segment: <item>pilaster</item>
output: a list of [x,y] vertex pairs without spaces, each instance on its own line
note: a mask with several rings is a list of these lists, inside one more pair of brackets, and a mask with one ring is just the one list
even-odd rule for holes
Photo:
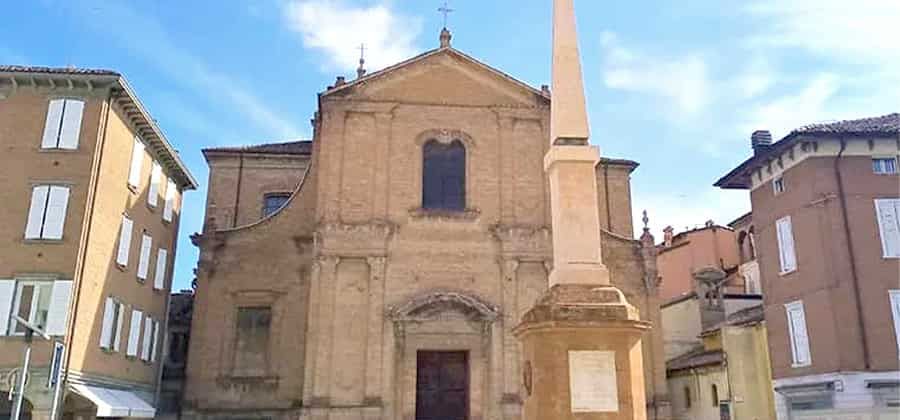
[[377,408],[379,416],[383,402],[382,387],[383,367],[382,363],[383,357],[382,355],[385,319],[384,312],[384,288],[386,261],[386,257],[368,257],[367,262],[369,266],[369,306],[366,348],[365,396],[364,405]]

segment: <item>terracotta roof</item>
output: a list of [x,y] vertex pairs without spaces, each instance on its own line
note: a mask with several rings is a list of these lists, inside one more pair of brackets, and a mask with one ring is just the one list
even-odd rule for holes
[[887,137],[900,135],[900,113],[893,113],[882,116],[808,125],[794,130],[788,135],[759,152],[749,158],[718,180],[714,186],[726,189],[744,189],[749,188],[750,184],[749,174],[757,165],[761,164],[771,157],[779,154],[788,149],[800,139],[812,137],[855,136]]
[[238,146],[216,147],[203,149],[204,155],[208,152],[229,153],[273,154],[285,154],[310,155],[312,150],[312,141],[306,140],[297,141]]
[[694,368],[705,366],[722,364],[725,359],[724,354],[722,350],[714,350],[708,351],[702,348],[699,348],[685,354],[674,358],[666,362],[666,367],[667,371],[671,371]]
[[112,70],[69,67],[57,67],[35,66],[9,65],[0,65],[0,72],[23,72],[36,73],[59,74],[101,75],[116,76],[121,76],[121,74]]

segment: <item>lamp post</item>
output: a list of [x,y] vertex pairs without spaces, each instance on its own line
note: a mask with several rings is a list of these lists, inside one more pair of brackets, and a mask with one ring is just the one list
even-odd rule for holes
[[16,314],[14,318],[17,324],[25,327],[25,341],[26,345],[24,359],[21,374],[19,378],[18,392],[12,409],[11,420],[19,420],[21,415],[22,409],[24,402],[24,397],[26,382],[31,355],[31,345],[34,333],[48,341],[51,340],[50,336],[36,326]]

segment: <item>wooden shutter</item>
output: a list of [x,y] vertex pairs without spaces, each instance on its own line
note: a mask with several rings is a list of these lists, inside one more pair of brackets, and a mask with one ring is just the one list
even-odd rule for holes
[[72,281],[68,280],[60,280],[54,282],[53,286],[45,331],[48,335],[57,336],[65,335],[66,326],[68,317],[69,302],[71,294]]
[[[891,306],[892,315],[894,324],[895,338],[897,342],[898,350],[900,352],[900,290],[890,290],[889,295]],[[2,296],[2,292],[0,292],[0,296]],[[1,301],[0,305],[2,305]]]
[[149,268],[149,263],[150,255],[152,247],[152,237],[146,234],[142,234],[142,239],[138,267],[137,277],[143,280],[146,280]]
[[111,341],[115,319],[116,303],[111,297],[107,297],[105,303],[104,314],[101,328],[100,343],[100,347],[106,349],[110,348]]
[[137,136],[134,138],[128,183],[132,187],[136,188],[140,186],[141,173],[144,154],[144,145]]
[[165,203],[164,208],[163,219],[168,222],[171,222],[173,218],[174,205],[175,197],[177,190],[176,184],[172,180],[168,180],[165,193]]
[[900,199],[875,199],[876,212],[883,251],[883,256],[887,258],[900,258]]
[[40,239],[41,237],[45,213],[50,186],[36,186],[33,188],[25,234],[25,239]]
[[150,359],[150,353],[152,337],[153,324],[153,320],[150,316],[146,316],[144,322],[144,326],[142,347],[141,352],[141,359],[147,361]]
[[159,333],[160,321],[154,321],[152,340],[152,346],[150,350],[150,361],[155,363],[156,358],[157,350],[160,346],[158,339],[159,337]]
[[165,280],[167,269],[167,249],[160,248],[157,255],[155,272],[154,281],[154,289],[161,290],[165,288]]
[[796,256],[792,228],[791,218],[789,216],[778,220],[776,226],[779,249],[779,253],[782,273],[793,271],[797,268]]
[[127,266],[129,257],[130,243],[133,227],[133,222],[127,216],[123,216],[122,221],[119,240],[118,249],[116,260],[117,263],[122,266]]
[[72,150],[77,149],[81,127],[84,105],[83,101],[75,99],[66,99],[65,103],[59,136],[58,148],[63,149],[67,149]]
[[69,196],[69,188],[61,186],[51,186],[49,189],[49,196],[44,218],[44,224],[41,237],[45,239],[62,239]]
[[0,336],[7,335],[12,308],[16,282],[13,280],[0,280]]
[[138,310],[133,309],[132,312],[130,325],[129,336],[126,353],[127,356],[137,356],[142,323],[142,312]]
[[810,364],[811,360],[810,348],[804,309],[802,302],[794,302],[786,305],[788,320],[788,324],[791,341],[794,365],[803,366]]
[[61,99],[54,99],[49,102],[41,146],[41,148],[45,149],[58,147],[60,129],[62,121],[65,100]]
[[120,302],[116,302],[115,307],[116,323],[114,331],[113,348],[116,352],[120,350],[121,338],[123,330],[124,317],[125,313],[125,305]]
[[162,168],[158,163],[154,161],[152,165],[150,185],[149,187],[147,199],[148,199],[148,204],[152,207],[156,207],[158,203],[159,194],[162,175]]

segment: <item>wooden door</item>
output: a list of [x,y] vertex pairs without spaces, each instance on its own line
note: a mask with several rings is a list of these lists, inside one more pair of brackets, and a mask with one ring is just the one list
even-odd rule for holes
[[416,410],[416,420],[469,420],[469,375],[468,352],[434,351],[418,351],[417,357]]

